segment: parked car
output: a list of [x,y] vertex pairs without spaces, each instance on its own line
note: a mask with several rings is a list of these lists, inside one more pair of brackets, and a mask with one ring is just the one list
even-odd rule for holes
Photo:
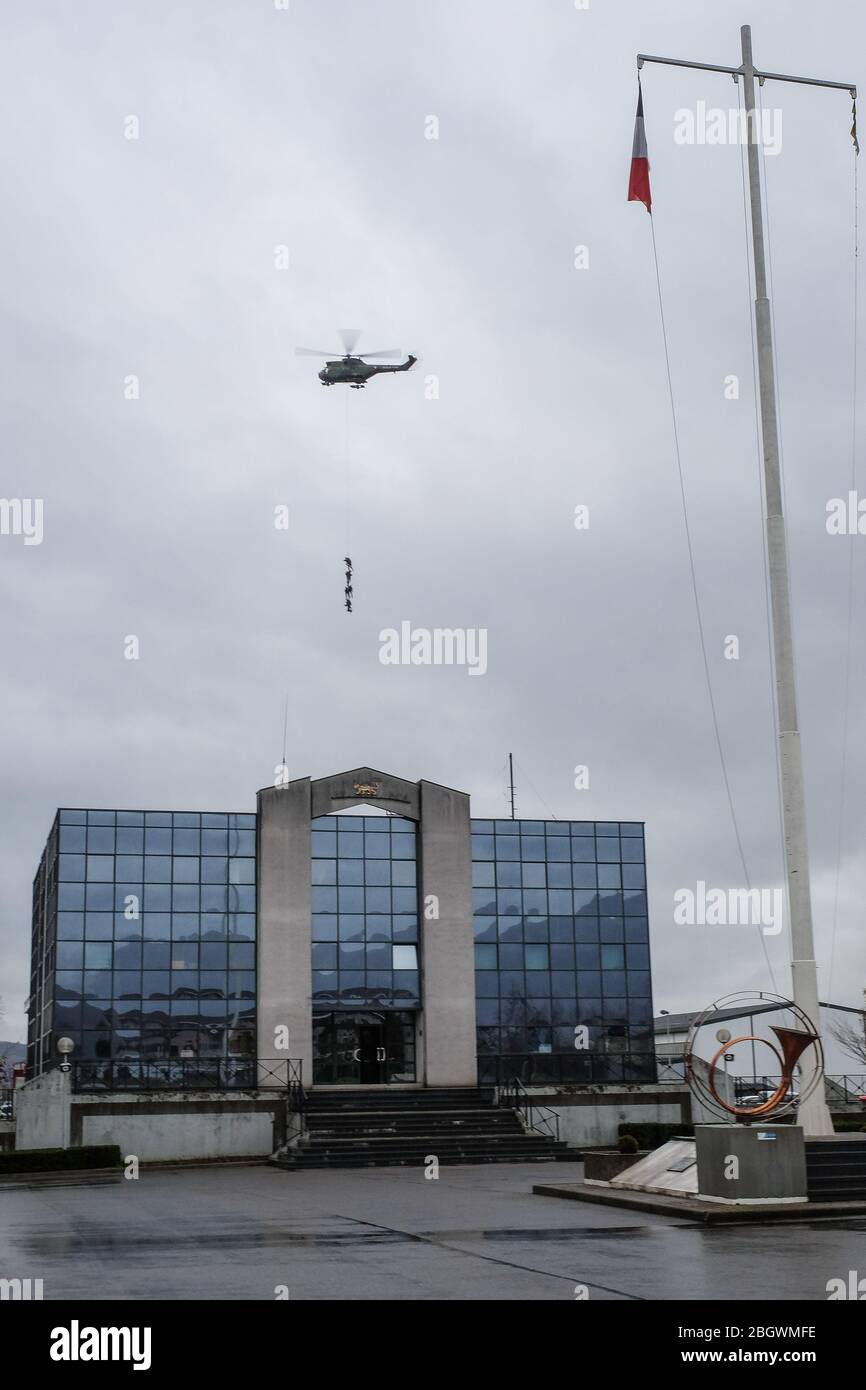
[[[741,1106],[755,1107],[766,1103],[775,1094],[775,1090],[764,1089],[745,1092],[737,1098],[737,1104]],[[780,1105],[790,1106],[796,1108],[799,1104],[799,1096],[794,1090],[789,1090],[781,1100]]]
[[768,1100],[773,1093],[765,1090],[755,1090],[744,1093],[737,1097],[736,1103],[741,1106],[755,1107],[764,1103]]

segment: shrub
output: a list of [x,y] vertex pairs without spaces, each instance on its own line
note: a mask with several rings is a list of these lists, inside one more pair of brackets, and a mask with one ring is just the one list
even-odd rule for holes
[[639,1145],[637,1139],[631,1134],[622,1134],[619,1139],[618,1144],[618,1149],[621,1154],[635,1154],[639,1152]]
[[87,1146],[64,1149],[56,1148],[21,1150],[0,1153],[0,1175],[31,1172],[74,1171],[98,1168],[118,1168],[122,1166],[122,1158],[119,1146],[115,1145]]

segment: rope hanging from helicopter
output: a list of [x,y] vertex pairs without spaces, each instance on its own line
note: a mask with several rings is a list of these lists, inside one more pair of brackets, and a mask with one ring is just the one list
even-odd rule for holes
[[[327,351],[297,347],[295,355],[325,357],[325,364],[317,376],[324,387],[343,384],[357,390],[363,389],[373,376],[384,373],[398,373],[411,370],[418,359],[409,353],[404,362],[376,363],[371,359],[403,357],[399,348],[359,353],[354,351],[361,329],[341,329],[344,352],[341,357],[329,357]],[[353,582],[354,566],[351,558],[350,501],[351,467],[350,458],[349,410],[347,394],[345,406],[344,442],[345,504],[345,554],[343,558],[344,570],[344,606],[350,614],[353,610],[354,587]]]
[[349,431],[349,396],[347,391],[345,397],[344,430],[344,480],[345,502],[345,551],[344,562],[345,568],[344,605],[348,613],[353,612],[353,566],[351,556],[351,516],[350,493],[351,477]]

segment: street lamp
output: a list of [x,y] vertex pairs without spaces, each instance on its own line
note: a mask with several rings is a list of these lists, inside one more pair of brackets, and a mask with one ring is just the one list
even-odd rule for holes
[[57,1050],[63,1059],[60,1065],[61,1072],[68,1073],[71,1069],[71,1065],[68,1059],[69,1056],[74,1050],[75,1045],[73,1040],[64,1036],[57,1041]]
[[[725,1096],[728,1098],[730,1094],[728,1084],[728,1074],[727,1069],[728,1059],[734,1055],[725,1052],[723,1056],[723,1068]],[[722,1044],[726,1044],[731,1041],[732,1035],[730,1031],[724,1028],[720,1028],[716,1033],[716,1040]]]

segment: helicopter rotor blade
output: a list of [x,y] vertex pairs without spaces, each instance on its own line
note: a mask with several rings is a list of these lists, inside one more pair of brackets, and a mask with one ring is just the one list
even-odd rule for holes
[[341,355],[338,349],[326,350],[319,350],[300,347],[295,347],[295,354],[299,356],[311,356],[323,358],[338,357]]
[[388,350],[380,350],[373,352],[363,352],[357,355],[363,358],[400,357],[404,356],[402,349],[390,349]]
[[347,355],[352,355],[353,351],[361,332],[361,329],[341,329],[340,334]]

